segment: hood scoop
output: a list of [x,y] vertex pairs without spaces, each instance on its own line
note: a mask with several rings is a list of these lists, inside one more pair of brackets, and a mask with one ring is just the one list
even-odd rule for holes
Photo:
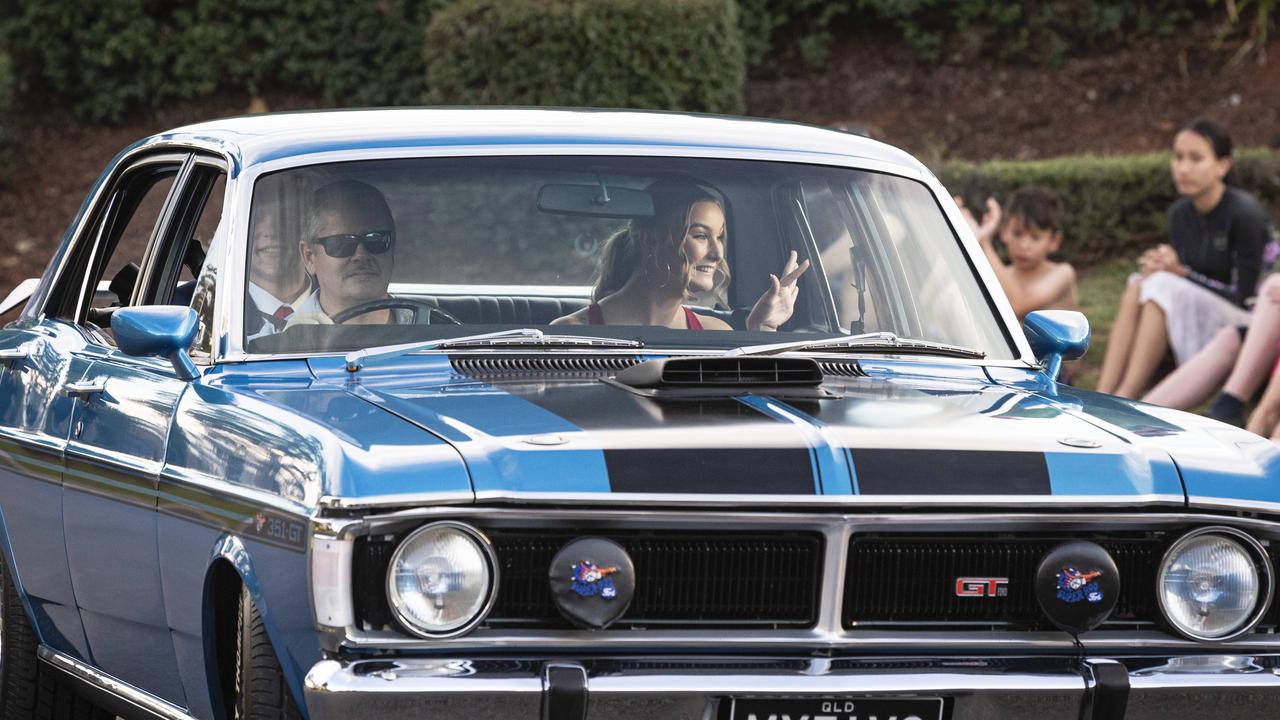
[[628,368],[636,365],[639,361],[634,356],[595,356],[502,355],[498,356],[467,356],[450,358],[453,369],[459,374],[480,379],[524,379],[532,377],[545,377],[579,379],[611,377]]
[[674,389],[755,389],[817,388],[823,381],[823,372],[814,360],[807,358],[783,358],[767,356],[734,357],[685,357],[656,359],[637,364],[618,373],[616,382],[631,388],[647,390]]

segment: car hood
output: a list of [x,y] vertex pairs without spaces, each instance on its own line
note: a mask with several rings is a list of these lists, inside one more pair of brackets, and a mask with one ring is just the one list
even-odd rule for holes
[[[1277,473],[1275,448],[1250,434],[1188,415],[1045,383],[1031,372],[916,363],[865,364],[866,376],[826,381],[820,393],[710,392],[695,396],[639,392],[598,377],[469,375],[456,370],[446,357],[416,357],[361,371],[359,382],[345,382],[348,391],[446,440],[463,456],[477,498],[543,499],[587,494],[599,501],[678,495],[683,501],[786,502],[838,502],[902,504],[1185,504],[1187,494],[1205,498],[1267,497]],[[340,366],[312,361],[317,378],[343,376]]]

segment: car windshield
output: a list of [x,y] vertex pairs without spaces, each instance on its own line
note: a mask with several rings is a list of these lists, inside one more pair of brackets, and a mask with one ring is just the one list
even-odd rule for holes
[[244,306],[245,348],[252,353],[340,352],[530,327],[558,336],[581,335],[639,341],[648,347],[691,348],[709,350],[877,332],[975,349],[994,359],[1012,359],[1012,347],[933,193],[920,181],[883,173],[794,163],[709,159],[619,157],[493,157],[372,160],[307,166],[262,175],[254,185]]

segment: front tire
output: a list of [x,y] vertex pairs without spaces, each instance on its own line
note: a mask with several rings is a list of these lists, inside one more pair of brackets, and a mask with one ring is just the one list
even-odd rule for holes
[[235,672],[234,720],[301,720],[301,715],[286,682],[275,651],[267,634],[260,615],[253,603],[247,588],[242,585],[237,614],[237,644]]
[[37,655],[38,641],[4,560],[0,557],[0,720],[109,720],[114,716],[95,707],[87,700],[77,695],[61,673],[40,661]]

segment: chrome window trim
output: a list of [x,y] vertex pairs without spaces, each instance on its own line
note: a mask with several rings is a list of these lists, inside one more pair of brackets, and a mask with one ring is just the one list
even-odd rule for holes
[[[229,221],[230,241],[227,246],[225,290],[216,304],[215,321],[220,323],[214,337],[214,363],[339,356],[343,353],[313,353],[283,354],[249,353],[244,347],[243,311],[229,298],[244,298],[246,277],[247,229],[242,226],[252,201],[252,188],[262,175],[288,169],[328,163],[424,158],[597,156],[748,160],[818,165],[889,174],[922,183],[933,195],[958,238],[960,249],[979,274],[981,288],[1012,344],[1015,357],[1010,360],[982,361],[982,365],[1023,368],[1036,366],[1035,359],[1005,296],[995,290],[1000,286],[981,249],[940,181],[924,168],[854,155],[736,147],[719,148],[660,145],[600,144],[516,145],[424,146],[349,149],[300,153],[253,164],[237,177],[245,182],[233,193],[227,190],[232,202],[224,206],[224,220]],[[227,317],[218,322],[219,310]],[[654,348],[647,352],[667,352]]]
[[[391,650],[488,651],[497,646],[536,650],[597,647],[603,641],[609,649],[626,652],[662,648],[739,650],[763,645],[778,650],[811,650],[816,647],[855,651],[1001,650],[1071,652],[1074,640],[1062,632],[976,630],[972,624],[940,632],[935,628],[844,628],[841,615],[849,538],[858,533],[972,532],[975,523],[992,532],[1168,531],[1179,536],[1188,525],[1224,526],[1280,541],[1280,524],[1257,519],[1190,513],[1090,513],[1072,514],[1037,512],[999,514],[968,512],[916,514],[909,513],[877,514],[721,511],[681,512],[665,509],[628,508],[543,509],[477,506],[413,508],[354,518],[316,519],[312,527],[317,536],[351,539],[357,536],[402,531],[433,521],[447,519],[479,523],[482,531],[498,528],[568,528],[597,533],[602,528],[670,530],[805,531],[821,534],[824,540],[823,577],[815,625],[806,629],[778,631],[740,630],[667,630],[651,628],[644,631],[512,630],[482,628],[461,636],[439,640],[424,640],[399,633],[348,628],[319,628],[325,649],[372,648]],[[1191,649],[1198,652],[1280,649],[1280,633],[1255,634],[1229,641],[1199,642],[1156,629],[1103,629],[1086,634],[1081,640],[1089,650],[1129,650],[1135,648]]]
[[[100,233],[94,237],[88,237],[93,222],[106,207],[103,203],[109,203],[123,176],[147,165],[160,164],[178,165],[174,188],[192,151],[184,146],[164,147],[147,146],[136,149],[110,166],[106,180],[100,185],[85,213],[77,221],[77,225],[65,251],[59,260],[58,266],[50,277],[49,282],[50,289],[59,285],[68,266],[81,244],[88,242],[97,244],[101,241]],[[90,299],[86,297],[86,289],[89,283],[87,276],[78,280],[79,290],[76,306],[76,318],[79,318]],[[44,318],[48,296],[47,292],[42,299],[40,308],[35,311],[37,317]],[[167,195],[157,225],[162,220],[169,199]],[[147,247],[148,254],[154,237],[154,231]],[[95,257],[100,248],[94,247]]]

